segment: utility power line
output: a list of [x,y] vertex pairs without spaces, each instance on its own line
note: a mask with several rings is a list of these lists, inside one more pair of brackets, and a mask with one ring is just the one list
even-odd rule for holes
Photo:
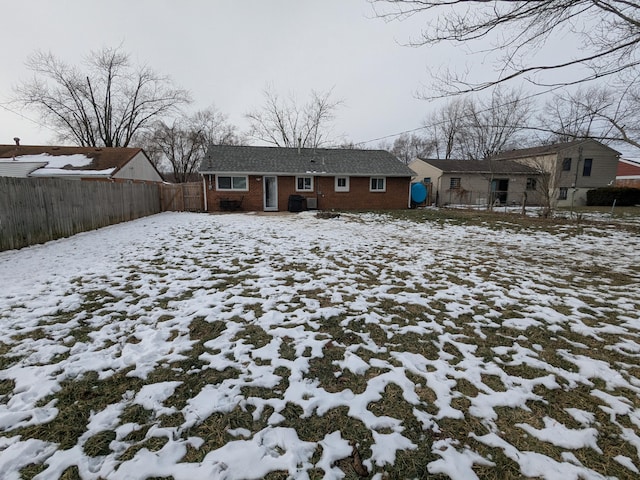
[[[369,140],[360,142],[353,142],[358,145],[364,145],[370,143],[400,136],[402,135],[436,127],[445,124],[448,120],[443,120],[441,121],[433,122],[419,127],[403,131],[398,133],[390,134]],[[557,86],[541,92],[534,93],[515,100],[510,101],[503,104],[486,108],[474,113],[484,113],[489,112],[497,108],[505,107],[517,102],[527,100],[544,95],[553,91],[563,88],[562,86]],[[473,114],[462,114],[460,118],[468,118]]]
[[0,103],[0,108],[1,108],[20,117],[33,123],[39,126],[47,129],[52,131],[56,133],[60,133],[48,126],[15,110],[8,107],[6,105],[10,104],[8,103]]

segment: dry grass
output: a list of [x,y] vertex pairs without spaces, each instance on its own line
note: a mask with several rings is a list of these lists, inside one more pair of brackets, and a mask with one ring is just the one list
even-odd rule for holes
[[[474,466],[479,478],[498,479],[524,478],[519,465],[500,449],[488,446],[472,437],[494,432],[518,450],[536,452],[560,462],[569,451],[587,468],[604,476],[632,478],[630,471],[612,459],[619,454],[637,460],[637,449],[622,437],[622,428],[640,435],[637,419],[629,414],[610,415],[603,400],[592,394],[595,388],[627,400],[632,411],[640,410],[640,395],[637,388],[606,385],[607,378],[577,378],[581,370],[571,356],[586,356],[607,365],[631,385],[640,385],[639,353],[613,347],[624,341],[640,345],[639,330],[607,330],[621,325],[617,300],[633,295],[626,291],[638,284],[640,269],[632,266],[625,272],[608,269],[596,263],[577,265],[566,262],[566,277],[550,279],[528,278],[508,269],[510,263],[529,267],[540,274],[553,262],[528,252],[505,251],[497,241],[472,259],[450,252],[439,252],[448,269],[425,269],[420,278],[408,270],[394,270],[394,258],[388,253],[371,253],[366,264],[349,264],[346,257],[316,247],[309,252],[337,269],[349,269],[356,286],[342,297],[345,304],[382,286],[381,271],[393,275],[383,298],[370,299],[373,305],[367,312],[384,320],[376,323],[357,313],[324,316],[313,325],[298,323],[308,337],[325,341],[321,356],[312,358],[311,347],[301,350],[297,338],[280,334],[279,360],[293,362],[302,357],[309,358],[304,378],[331,395],[348,390],[362,396],[374,380],[401,366],[401,355],[415,355],[424,361],[423,371],[404,370],[404,379],[413,383],[417,401],[408,401],[399,378],[386,384],[378,400],[366,405],[373,416],[398,419],[402,435],[415,445],[415,450],[398,450],[394,465],[373,465],[368,475],[381,474],[383,478],[446,478],[429,473],[428,465],[440,458],[432,445],[440,439],[452,439],[494,462],[495,466]],[[79,443],[92,414],[132,396],[145,385],[173,381],[181,382],[163,404],[175,413],[159,415],[136,404],[127,404],[118,418],[121,425],[132,423],[137,427],[122,440],[128,447],[117,455],[120,462],[133,459],[142,448],[158,452],[169,440],[149,435],[152,426],[173,429],[180,438],[199,437],[203,443],[199,448],[188,447],[182,463],[201,462],[207,454],[236,439],[229,431],[242,428],[254,435],[267,427],[274,408],[268,404],[257,418],[251,402],[240,402],[228,412],[215,412],[186,429],[183,412],[189,401],[206,387],[242,378],[246,365],[240,364],[220,370],[211,367],[205,356],[224,352],[206,345],[226,334],[230,323],[243,325],[228,339],[235,345],[249,345],[251,351],[267,346],[276,336],[257,322],[236,315],[225,321],[198,314],[170,332],[169,342],[187,335],[193,343],[181,359],[157,366],[145,379],[129,375],[131,367],[100,378],[97,371],[61,381],[60,390],[38,402],[39,407],[55,400],[58,414],[51,422],[14,429],[6,434],[58,444],[58,449],[70,449]],[[83,289],[83,304],[76,310],[56,313],[37,328],[14,335],[11,344],[0,343],[0,367],[10,367],[24,357],[11,350],[20,343],[51,338],[50,326],[78,322],[69,332],[74,344],[91,342],[98,327],[89,321],[92,315],[110,313],[118,323],[129,319],[113,308],[118,299],[106,289]],[[396,220],[437,225],[480,226],[512,232],[547,232],[555,236],[584,234],[571,219],[548,220],[532,217],[472,211],[426,209],[389,214]],[[295,429],[301,441],[317,442],[336,430],[356,448],[363,460],[372,457],[373,432],[344,405],[305,416],[302,406],[289,402],[278,412],[284,419],[278,426]],[[572,429],[586,428],[566,411],[571,408],[594,414],[601,453],[589,448],[567,449],[533,437],[514,425],[525,424],[541,429],[547,416]],[[250,267],[266,260],[259,251],[252,257],[230,259],[228,271],[208,267],[217,292],[233,288],[243,295],[257,297],[255,282],[260,278]],[[518,382],[536,381],[551,376],[557,381],[553,388],[540,384],[531,389],[531,398],[519,406],[495,406],[493,419],[470,414],[476,400],[488,392],[506,393],[519,387]],[[242,386],[241,399],[280,399],[290,386],[291,368],[281,365],[272,372],[283,380],[276,387]],[[283,287],[295,288],[294,274],[316,272],[309,263],[273,256],[270,265]],[[332,307],[331,293],[317,287],[295,293],[281,310],[289,315],[314,301],[322,308]],[[198,292],[187,289],[172,298],[165,287],[147,310],[164,312],[156,321],[173,321],[180,314],[170,306],[189,299]],[[428,382],[443,364],[447,365],[447,376],[439,381],[450,382],[450,406],[462,413],[461,417],[439,416],[440,393]],[[538,325],[514,328],[507,321],[527,319],[536,307],[535,294],[554,296],[546,312],[563,320],[556,329],[552,321],[537,316]],[[82,449],[89,458],[111,455],[115,431],[101,431],[82,442]],[[372,365],[361,375],[338,366],[349,350]],[[525,281],[534,283],[531,298],[514,298],[511,304],[500,303],[505,292]],[[347,479],[362,478],[352,456],[335,462]],[[160,254],[145,266],[160,279],[167,274],[165,257]],[[136,291],[130,284],[141,280],[144,270],[131,271],[119,287],[123,293]],[[0,381],[0,399],[4,404],[17,388],[14,380],[4,379]],[[46,464],[33,463],[21,469],[22,478],[32,478],[45,470]],[[465,293],[454,300],[436,296],[452,283]],[[399,293],[431,299],[427,305],[398,300]],[[246,306],[244,313],[258,319],[265,313],[258,303]],[[69,467],[60,478],[79,478],[78,467]],[[416,410],[433,419],[433,426],[425,426],[416,415]],[[307,472],[310,478],[322,478],[325,472],[314,467]],[[268,479],[288,478],[288,472],[270,472]],[[272,366],[270,360],[252,359],[257,366]],[[318,463],[323,449],[318,446],[311,463]],[[451,303],[464,306],[464,311],[453,313]],[[132,299],[131,305],[150,298],[140,295]],[[133,344],[141,341],[132,332],[127,341]],[[379,434],[393,433],[392,427],[377,429]],[[63,363],[69,353],[55,357],[54,362]],[[73,284],[81,290],[84,281],[78,277]],[[581,228],[601,223],[581,221]],[[490,281],[495,290],[482,290]],[[182,260],[192,261],[188,251]],[[632,232],[637,227],[621,226]],[[577,309],[572,302],[584,302]]]

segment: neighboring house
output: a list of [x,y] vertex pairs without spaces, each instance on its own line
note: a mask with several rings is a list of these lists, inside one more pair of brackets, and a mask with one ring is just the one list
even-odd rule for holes
[[636,161],[628,159],[621,159],[619,161],[617,171],[615,185],[621,187],[640,188],[640,161]]
[[524,164],[546,173],[545,181],[548,185],[549,196],[557,202],[555,206],[586,205],[587,191],[596,188],[611,185],[615,182],[620,153],[613,149],[595,140],[587,139],[504,152],[494,157],[492,161],[511,160]]
[[413,180],[425,183],[429,192],[430,199],[438,206],[449,204],[481,205],[498,204],[521,204],[525,197],[527,204],[537,204],[539,200],[537,192],[539,173],[535,169],[519,163],[510,161],[468,160],[416,159],[408,166],[418,174]]
[[285,148],[253,146],[226,146],[216,145],[210,147],[199,171],[203,177],[207,210],[212,211],[239,209],[250,211],[284,211],[293,209],[298,210],[305,208],[325,210],[396,209],[408,208],[411,178],[415,173],[391,154],[381,150]]
[[162,182],[163,178],[146,154],[141,148],[107,147],[36,146],[20,145],[0,145],[0,176],[18,177],[61,178],[79,180],[139,181],[150,182]]

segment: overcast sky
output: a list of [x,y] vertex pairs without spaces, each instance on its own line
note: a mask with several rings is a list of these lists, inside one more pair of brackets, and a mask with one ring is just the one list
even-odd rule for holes
[[334,88],[333,98],[344,100],[344,106],[338,111],[334,131],[355,142],[364,142],[419,127],[430,108],[428,103],[415,97],[416,90],[428,80],[427,67],[449,62],[452,56],[444,50],[406,47],[400,44],[419,32],[420,19],[389,23],[375,17],[370,4],[365,0],[196,0],[192,1],[132,0],[89,1],[81,0],[0,0],[4,22],[0,33],[3,55],[3,66],[0,81],[0,143],[12,143],[16,136],[25,144],[44,144],[53,142],[55,133],[20,116],[38,120],[37,115],[8,102],[17,83],[32,76],[25,66],[26,58],[36,50],[49,51],[67,63],[80,64],[82,57],[92,50],[122,45],[135,62],[145,63],[158,72],[169,75],[178,85],[192,92],[195,110],[213,104],[242,130],[247,126],[244,114],[262,104],[264,88],[269,84],[281,95],[295,94],[302,104],[312,90],[325,91]]
[[[247,129],[246,113],[259,107],[264,101],[263,91],[269,85],[282,97],[293,94],[302,105],[313,90],[324,92],[333,89],[333,99],[345,102],[338,111],[333,131],[335,135],[370,148],[378,147],[382,138],[393,143],[394,135],[421,127],[426,117],[440,105],[416,98],[416,92],[429,87],[429,69],[436,72],[441,68],[471,71],[476,80],[493,78],[496,73],[486,54],[471,55],[467,45],[412,48],[404,45],[418,36],[427,19],[424,13],[403,21],[388,22],[377,18],[368,0],[0,0],[2,68],[0,76],[0,144],[13,143],[13,137],[19,137],[23,145],[52,144],[56,133],[27,119],[39,120],[36,113],[9,102],[16,84],[33,76],[24,63],[37,50],[50,52],[66,63],[80,65],[87,53],[106,47],[122,47],[135,64],[145,64],[159,73],[170,76],[176,85],[190,91],[194,100],[193,111],[215,105],[241,132]],[[572,56],[579,46],[569,38],[560,38],[563,49],[551,42],[537,50],[536,55],[550,62]]]

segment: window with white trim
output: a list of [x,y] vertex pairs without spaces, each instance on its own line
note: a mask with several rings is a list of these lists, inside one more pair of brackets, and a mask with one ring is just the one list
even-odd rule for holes
[[382,192],[386,191],[386,181],[385,177],[371,177],[370,186],[370,191],[375,192]]
[[296,177],[296,191],[313,191],[313,177],[309,176],[300,176]]
[[459,190],[461,187],[461,177],[454,177],[450,178],[450,190]]
[[217,190],[229,190],[248,191],[248,176],[234,176],[216,175],[216,186]]
[[349,190],[349,177],[335,177],[335,191],[338,192],[348,192]]

